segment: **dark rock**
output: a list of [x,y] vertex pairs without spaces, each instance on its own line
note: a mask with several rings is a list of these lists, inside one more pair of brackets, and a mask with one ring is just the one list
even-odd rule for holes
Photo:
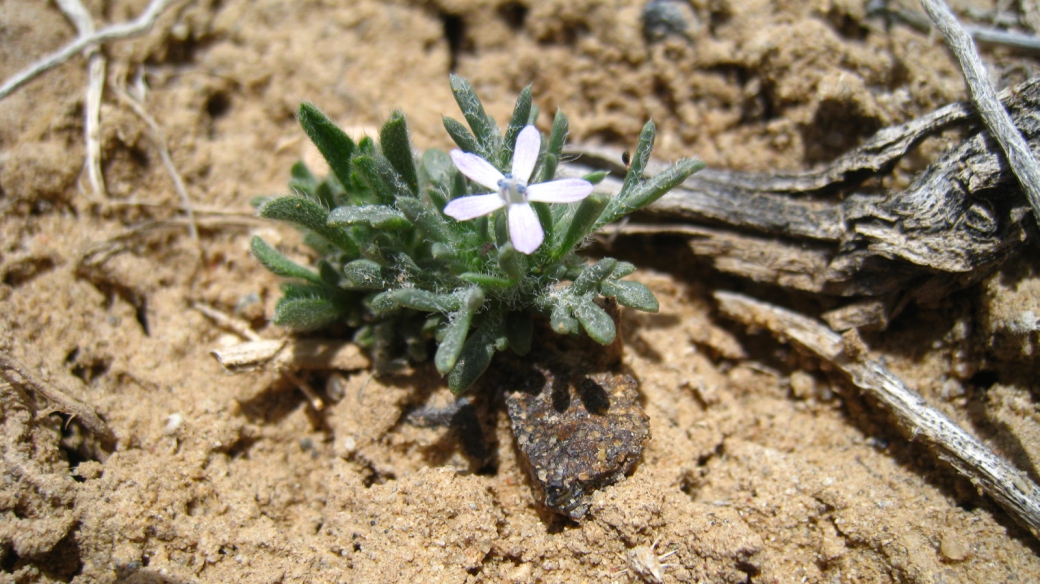
[[514,436],[532,479],[544,495],[544,503],[550,509],[576,519],[582,518],[588,510],[594,491],[617,482],[633,469],[650,437],[648,418],[640,406],[636,381],[629,375],[604,372],[584,374],[558,360],[548,365],[541,359],[536,359],[526,375],[511,375],[511,390],[504,392]]

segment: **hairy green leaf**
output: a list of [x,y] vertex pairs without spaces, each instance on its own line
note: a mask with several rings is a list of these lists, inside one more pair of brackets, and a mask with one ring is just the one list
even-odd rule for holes
[[259,215],[266,218],[289,222],[309,230],[319,235],[349,255],[356,256],[359,252],[357,244],[353,241],[343,229],[327,225],[328,212],[317,203],[309,199],[296,196],[286,196],[267,201],[258,210]]
[[481,273],[471,272],[466,272],[459,275],[460,279],[477,285],[483,288],[500,289],[506,289],[515,285],[516,280],[502,278],[495,276]]
[[403,213],[385,205],[367,205],[365,206],[344,206],[333,209],[329,214],[327,223],[336,226],[344,226],[366,224],[378,229],[397,230],[406,229],[413,226]]
[[572,316],[570,308],[565,302],[559,302],[553,306],[550,319],[550,325],[553,330],[559,334],[577,335],[579,332],[579,322]]
[[589,298],[575,303],[571,307],[573,312],[590,338],[601,344],[606,345],[612,343],[616,336],[616,327],[609,315]]
[[317,284],[323,283],[319,275],[306,268],[295,263],[288,259],[258,236],[254,236],[251,241],[251,246],[254,256],[269,270],[278,276],[302,279]]
[[495,341],[500,335],[502,316],[496,312],[486,315],[476,332],[469,337],[465,343],[455,366],[451,371],[448,377],[448,385],[453,394],[458,395],[469,389],[473,384],[487,369],[495,351]]
[[401,110],[395,110],[388,121],[384,124],[380,131],[380,145],[384,155],[389,161],[392,166],[402,178],[413,196],[418,196],[418,178],[410,143],[405,118]]
[[333,302],[328,298],[323,297],[305,298],[294,298],[286,296],[282,298],[276,305],[273,321],[277,324],[300,331],[314,330],[329,326],[344,316],[344,312]]
[[557,168],[567,136],[569,132],[569,123],[567,118],[559,109],[555,116],[552,129],[548,141],[546,151],[539,176],[541,177],[540,182],[552,181],[555,177]]
[[584,295],[593,290],[592,288],[611,275],[617,264],[617,259],[609,258],[604,258],[593,264],[585,266],[569,288],[569,293],[579,296]]
[[[500,168],[510,168],[511,161],[514,153],[516,140],[521,130],[527,125],[527,121],[531,110],[532,100],[532,92],[531,87],[529,84],[520,92],[507,129],[503,145],[500,163]],[[531,177],[519,177],[527,181]]]
[[477,142],[480,146],[480,150],[477,154],[489,161],[497,160],[497,156],[502,144],[502,136],[496,124],[486,113],[472,85],[463,77],[453,74],[449,78],[450,86],[457,103],[468,123]]
[[556,228],[556,233],[562,233],[562,235],[553,247],[552,258],[559,259],[569,252],[590,234],[592,227],[608,205],[609,201],[608,196],[601,193],[593,193],[581,201],[568,223],[566,217]]
[[451,117],[443,116],[442,122],[446,131],[460,149],[464,151],[481,155],[483,150],[477,140],[465,125]]
[[473,312],[465,308],[453,314],[449,325],[443,338],[440,342],[435,355],[435,366],[442,375],[448,374],[455,366],[463,349],[471,324]]
[[641,283],[623,280],[609,280],[601,284],[601,293],[606,296],[614,296],[621,305],[647,312],[655,313],[659,311],[659,305],[658,301],[650,289]]
[[424,290],[413,288],[401,288],[390,292],[390,297],[401,306],[427,312],[440,312],[444,313],[458,311],[462,306],[462,302],[457,294],[438,294]]
[[388,270],[376,262],[366,259],[359,259],[351,262],[344,266],[344,274],[351,285],[351,289],[370,290],[378,290],[387,288],[390,285],[392,277]]
[[326,160],[335,175],[344,186],[350,184],[351,170],[350,159],[354,152],[356,146],[352,140],[313,104],[309,103],[302,103],[298,111],[298,117],[300,124]]

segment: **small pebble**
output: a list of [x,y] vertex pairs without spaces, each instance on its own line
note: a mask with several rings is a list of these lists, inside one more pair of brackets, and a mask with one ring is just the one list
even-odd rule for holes
[[940,552],[944,559],[951,562],[961,562],[971,556],[971,550],[969,545],[959,534],[952,532],[948,532],[943,535],[940,545]]

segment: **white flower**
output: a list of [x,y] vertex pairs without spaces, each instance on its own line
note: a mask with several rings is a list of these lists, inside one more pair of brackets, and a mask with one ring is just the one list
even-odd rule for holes
[[511,173],[503,175],[493,165],[477,155],[456,149],[451,151],[450,156],[459,171],[473,181],[496,191],[488,194],[460,197],[449,202],[444,209],[445,214],[459,221],[463,221],[486,215],[508,205],[508,229],[513,248],[522,253],[531,255],[544,241],[544,231],[530,202],[559,203],[569,203],[582,200],[592,192],[594,186],[584,179],[568,178],[528,185],[528,181],[537,161],[541,142],[540,134],[533,125],[528,125],[518,135],[515,147]]

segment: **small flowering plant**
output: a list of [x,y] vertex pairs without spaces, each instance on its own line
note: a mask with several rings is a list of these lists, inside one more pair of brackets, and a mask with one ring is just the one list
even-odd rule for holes
[[591,264],[574,253],[595,230],[653,202],[704,165],[697,160],[682,160],[652,178],[642,176],[656,135],[653,122],[646,123],[620,193],[612,198],[593,190],[606,174],[599,172],[580,178],[555,178],[569,124],[564,114],[557,113],[548,140],[532,125],[538,113],[529,87],[521,91],[504,137],[465,78],[451,76],[451,88],[469,127],[447,116],[443,124],[459,148],[449,154],[430,149],[417,159],[412,150],[403,113],[395,111],[379,132],[379,143],[367,137],[355,143],[310,103],[300,106],[299,121],[330,166],[331,174],[320,180],[301,162],[292,167],[291,195],[261,200],[260,216],[286,221],[305,231],[305,241],[318,255],[315,270],[294,263],[257,236],[252,239],[253,254],[273,273],[290,278],[275,309],[274,322],[298,330],[320,329],[340,323],[355,329],[355,340],[372,351],[378,369],[389,369],[406,357],[422,361],[435,343],[434,364],[456,394],[464,392],[484,373],[496,351],[510,349],[523,356],[532,348],[533,316],[546,317],[555,332],[574,335],[585,333],[600,344],[612,343],[616,335],[614,322],[595,300],[613,296],[621,305],[654,313],[658,308],[657,300],[645,285],[623,279],[635,270],[634,265],[607,257]]

